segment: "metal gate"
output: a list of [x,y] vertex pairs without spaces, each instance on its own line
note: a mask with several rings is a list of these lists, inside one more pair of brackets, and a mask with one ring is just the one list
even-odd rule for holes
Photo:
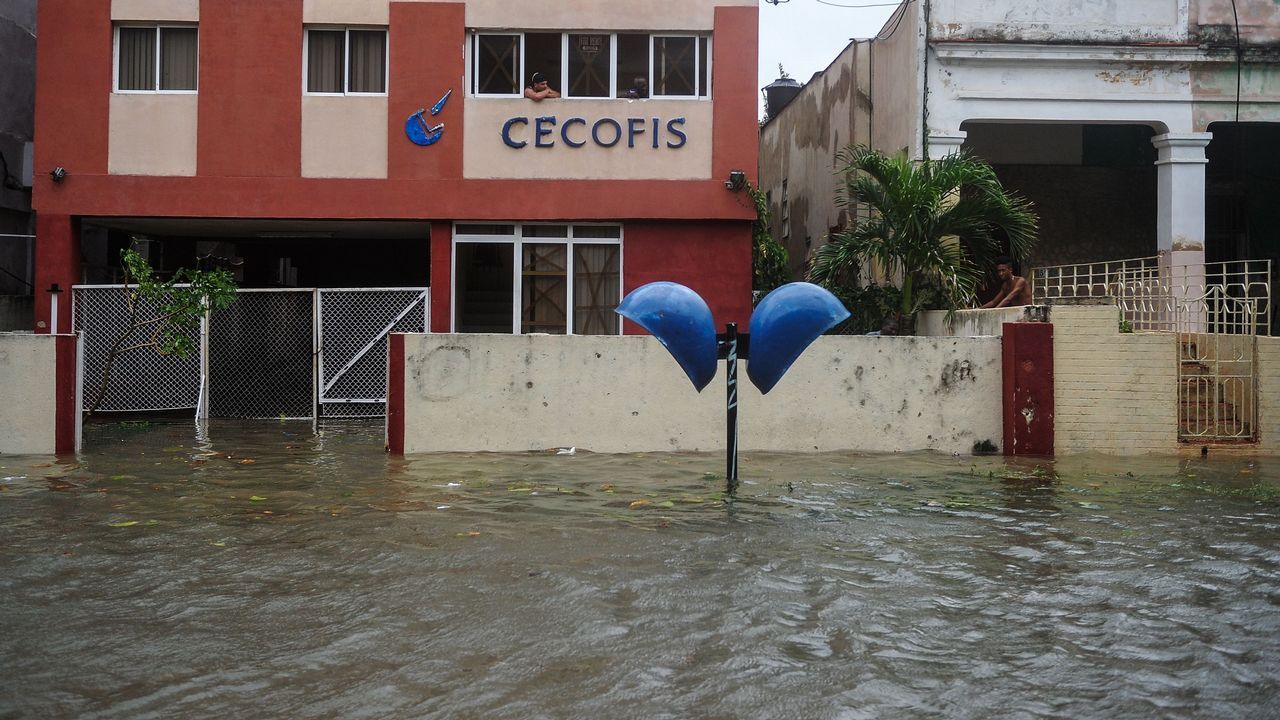
[[387,338],[390,333],[426,332],[428,316],[428,290],[424,288],[402,289],[327,289],[318,291],[318,307],[320,335],[319,370],[319,412],[321,417],[367,417],[384,415],[386,402]]
[[1256,369],[1256,341],[1259,311],[1256,300],[1229,297],[1221,285],[1210,286],[1202,297],[1180,302],[1177,308],[1178,347],[1179,439],[1183,441],[1253,441],[1257,439],[1258,413]]
[[[429,321],[428,288],[392,288],[388,289],[305,289],[239,290],[234,304],[207,317],[194,341],[199,351],[185,358],[167,357],[145,348],[122,353],[116,361],[99,411],[165,411],[190,409],[201,417],[274,418],[300,419],[380,416],[385,413],[386,339],[391,332],[425,332]],[[131,313],[123,286],[75,286],[73,296],[74,326],[85,336],[84,407],[89,408],[101,383],[108,351]],[[154,307],[139,304],[137,320],[154,318]],[[144,334],[125,340],[124,347],[145,343]]]

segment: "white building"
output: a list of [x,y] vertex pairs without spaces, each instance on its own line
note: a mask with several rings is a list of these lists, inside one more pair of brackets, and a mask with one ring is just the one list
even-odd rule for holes
[[1280,102],[1280,3],[1264,0],[908,0],[893,15],[875,39],[852,42],[825,72],[814,75],[794,101],[772,116],[762,130],[760,181],[770,195],[777,238],[789,246],[797,274],[827,233],[849,221],[835,204],[835,152],[853,142],[887,152],[905,151],[913,158],[938,157],[964,147],[991,161],[1005,184],[1035,201],[1042,220],[1041,241],[1029,265],[1040,266],[1157,255],[1181,265],[1280,255]]

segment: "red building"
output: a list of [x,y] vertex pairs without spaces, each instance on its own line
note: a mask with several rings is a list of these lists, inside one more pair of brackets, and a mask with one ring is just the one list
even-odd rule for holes
[[[139,242],[161,272],[213,259],[234,268],[242,287],[382,287],[430,285],[431,331],[621,333],[612,309],[629,289],[659,279],[686,283],[707,298],[719,322],[746,322],[751,303],[750,199],[725,186],[733,171],[754,172],[757,162],[756,86],[757,9],[755,0],[659,0],[643,3],[470,0],[466,2],[395,2],[381,0],[44,0],[39,4],[34,204],[37,212],[36,330],[50,330],[51,287],[117,281],[118,249]],[[561,97],[532,101],[523,93],[537,71]],[[58,303],[58,328],[70,328],[70,302]]]

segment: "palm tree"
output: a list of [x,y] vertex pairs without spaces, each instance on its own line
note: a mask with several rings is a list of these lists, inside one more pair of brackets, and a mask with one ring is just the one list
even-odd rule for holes
[[1023,259],[1035,242],[1038,219],[1029,201],[1004,190],[990,165],[965,151],[937,160],[909,161],[903,153],[891,157],[863,146],[849,146],[838,155],[845,184],[837,203],[845,207],[867,204],[872,215],[845,231],[831,234],[829,241],[816,252],[808,274],[809,280],[839,294],[857,285],[859,269],[874,263],[889,277],[901,279],[901,299],[896,318],[901,329],[913,325],[913,315],[923,307],[924,288],[933,288],[945,310],[972,306],[977,291],[996,257],[1004,253],[996,231],[1003,231],[1010,255]]

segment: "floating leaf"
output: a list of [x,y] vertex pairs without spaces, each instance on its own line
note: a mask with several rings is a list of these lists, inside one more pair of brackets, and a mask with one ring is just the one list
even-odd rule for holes
[[240,464],[252,464],[256,463],[256,460],[247,458],[246,459],[240,460]]
[[109,479],[114,481],[118,481],[127,479],[127,476],[122,474],[115,475],[111,475]]
[[635,509],[648,506],[652,504],[650,500],[642,500],[644,499],[634,501],[629,504],[629,509]]
[[670,508],[674,507],[675,502],[671,500],[667,500],[654,504],[654,507],[665,508]]
[[122,521],[108,524],[111,527],[128,527],[136,525],[140,522],[135,520],[131,520],[129,521]]
[[254,495],[249,498],[250,501],[255,502],[259,502],[267,500],[269,498],[261,496]]
[[226,543],[224,542],[214,542],[210,544],[216,547],[224,548],[226,547]]

